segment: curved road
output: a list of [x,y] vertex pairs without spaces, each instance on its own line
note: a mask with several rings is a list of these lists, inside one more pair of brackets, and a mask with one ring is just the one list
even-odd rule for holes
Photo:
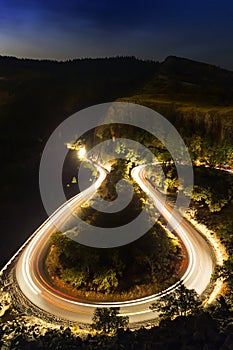
[[43,266],[44,255],[50,236],[55,230],[54,222],[64,222],[70,214],[70,209],[77,207],[92,197],[105,178],[107,173],[98,165],[99,177],[95,183],[83,192],[72,198],[58,209],[45,222],[32,236],[20,256],[16,266],[16,277],[21,290],[28,299],[34,304],[40,308],[59,317],[73,321],[86,323],[90,323],[92,318],[93,312],[96,307],[120,307],[121,314],[128,315],[131,323],[136,322],[153,319],[155,316],[153,312],[148,309],[151,303],[166,294],[170,293],[180,285],[180,283],[184,283],[188,288],[193,288],[200,294],[205,290],[209,283],[214,267],[214,256],[211,248],[197,231],[177,212],[172,212],[172,209],[168,204],[162,205],[163,199],[160,193],[154,189],[147,180],[145,175],[144,166],[135,167],[132,171],[132,176],[142,189],[149,194],[154,201],[157,208],[167,221],[170,219],[170,224],[182,241],[188,253],[188,266],[181,280],[164,291],[154,295],[126,302],[94,302],[84,303],[78,299],[65,294],[57,290],[46,281],[46,277]]

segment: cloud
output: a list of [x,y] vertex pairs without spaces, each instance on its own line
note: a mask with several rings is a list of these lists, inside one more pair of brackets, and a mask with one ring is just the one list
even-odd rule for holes
[[[1,0],[0,9],[0,20],[1,46],[3,51],[9,50],[16,55],[19,46],[21,54],[25,49],[25,56],[31,55],[40,57],[67,58],[78,56],[106,56],[114,54],[126,54],[146,58],[160,59],[170,54],[175,54],[203,60],[210,60],[224,65],[224,58],[228,65],[233,53],[232,40],[233,25],[232,21],[233,13],[233,2],[226,0],[219,1],[211,0],[202,1],[166,0],[161,1],[155,0],[134,1],[120,0],[71,0],[67,1],[59,0]],[[16,45],[17,41],[20,45]]]

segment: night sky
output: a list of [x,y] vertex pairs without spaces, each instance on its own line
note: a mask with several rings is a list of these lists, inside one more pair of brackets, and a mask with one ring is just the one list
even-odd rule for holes
[[140,58],[147,59],[162,60],[169,55],[175,55],[215,64],[233,70],[233,1],[229,0],[212,1],[208,0],[161,0],[147,1],[97,0],[93,1],[81,0],[0,0],[0,54],[24,57],[62,59],[68,59],[78,57],[101,57],[121,55],[133,55]]

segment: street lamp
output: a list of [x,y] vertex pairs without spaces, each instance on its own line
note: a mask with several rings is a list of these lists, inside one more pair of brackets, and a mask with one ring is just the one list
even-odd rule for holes
[[73,150],[77,150],[77,154],[79,159],[81,160],[85,160],[85,161],[90,163],[94,165],[96,167],[102,168],[107,174],[110,172],[111,166],[109,167],[110,166],[105,167],[93,160],[94,159],[88,158],[86,156],[86,149],[84,145],[80,147],[70,143],[66,143],[67,148]]
[[81,147],[78,151],[78,156],[80,159],[84,159],[86,154],[86,149],[84,145],[83,147]]

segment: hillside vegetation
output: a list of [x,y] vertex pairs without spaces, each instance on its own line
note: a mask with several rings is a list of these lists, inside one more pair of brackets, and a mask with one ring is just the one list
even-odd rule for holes
[[[26,238],[47,216],[43,210],[39,194],[38,175],[40,157],[49,135],[60,122],[76,111],[94,104],[116,100],[136,102],[154,109],[166,116],[177,128],[184,138],[188,146],[194,162],[233,168],[233,73],[214,66],[171,56],[161,63],[140,61],[132,57],[122,57],[107,59],[89,59],[60,62],[28,60],[21,60],[9,57],[0,57],[0,115],[2,152],[1,191],[1,211],[3,219],[1,223],[1,263],[9,259]],[[121,330],[113,338],[95,335],[82,339],[66,327],[52,328],[48,325],[41,327],[34,318],[29,321],[4,300],[0,304],[0,310],[7,310],[0,321],[0,347],[16,349],[44,349],[48,348],[91,349],[156,349],[232,349],[232,322],[233,318],[232,305],[232,270],[233,262],[231,257],[216,273],[228,283],[228,289],[224,298],[220,297],[217,303],[195,315],[164,320],[157,326],[147,330],[142,328],[137,331]],[[203,168],[195,169],[195,190],[191,208],[197,220],[203,223],[217,234],[231,256],[233,239],[232,206],[232,176],[222,173],[217,175],[216,170]],[[56,260],[58,271],[50,271],[52,277],[55,272],[71,284],[75,281],[72,266],[65,255],[70,242],[57,234],[52,239],[66,252],[61,256],[61,251],[51,256]],[[94,288],[114,290],[114,283],[121,281],[112,270],[112,286],[98,276]],[[82,261],[80,245],[73,250],[74,262],[87,269],[91,267]],[[112,259],[124,260],[133,259],[134,255],[130,256],[119,253],[105,257],[112,263]],[[156,230],[149,238],[156,245],[163,234],[163,230]],[[169,237],[163,237],[163,246],[156,251],[163,255],[163,250],[167,249]],[[91,284],[87,272],[83,279],[76,279],[76,284]],[[143,262],[152,277],[152,270],[149,261]],[[169,181],[170,190],[175,191],[176,183]],[[122,275],[132,273],[121,266]],[[173,244],[172,256],[177,255],[177,248]],[[146,245],[138,246],[136,241],[133,246],[142,250]],[[154,251],[152,245],[147,248],[152,255]],[[167,272],[175,266],[169,266],[166,259]],[[154,141],[153,148],[161,147]],[[147,135],[139,134],[146,139]],[[131,286],[120,286],[124,289]],[[103,269],[105,264],[101,262]],[[92,269],[90,276],[94,274]]]
[[[26,238],[46,217],[40,198],[38,183],[38,176],[40,157],[47,139],[56,126],[74,112],[94,104],[120,99],[139,103],[155,109],[168,118],[178,129],[187,143],[191,152],[193,160],[226,167],[233,167],[233,73],[210,65],[170,56],[162,63],[138,60],[133,57],[121,57],[101,59],[81,59],[65,62],[31,60],[0,56],[0,120],[1,130],[0,137],[2,150],[1,155],[2,170],[1,175],[1,211],[3,215],[2,229],[4,233],[1,256],[1,264],[9,258],[15,250],[11,243],[12,239],[12,232],[16,232],[15,237],[16,246],[20,246]],[[9,252],[5,250],[4,246],[9,246]],[[25,211],[32,214],[25,217]],[[13,212],[15,220],[10,220]],[[21,225],[16,224],[20,221]]]
[[159,68],[152,78],[146,83],[142,89],[135,94],[119,100],[132,102],[144,105],[157,111],[169,119],[174,124],[185,140],[194,161],[200,161],[212,165],[216,165],[226,167],[233,167],[233,72],[228,71],[215,66],[173,56],[169,56],[164,62],[160,64]]

